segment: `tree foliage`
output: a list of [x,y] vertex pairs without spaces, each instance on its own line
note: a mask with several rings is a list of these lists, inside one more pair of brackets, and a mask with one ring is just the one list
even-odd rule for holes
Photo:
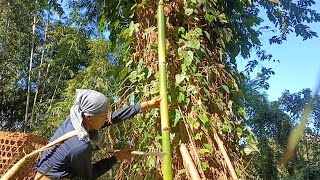
[[[259,88],[269,88],[267,81],[274,72],[269,67],[262,67],[261,72],[254,81],[248,82],[243,74],[237,71],[237,57],[241,56],[247,60],[246,75],[251,74],[260,62],[273,60],[273,56],[264,50],[260,41],[264,31],[269,30],[275,32],[268,42],[280,44],[292,33],[305,40],[318,36],[307,24],[320,21],[320,14],[311,8],[316,2],[312,0],[286,1],[252,0],[221,0],[177,0],[164,2],[166,22],[166,40],[169,104],[169,113],[172,127],[170,136],[173,149],[173,164],[175,179],[183,179],[187,178],[178,149],[180,143],[187,143],[200,175],[209,179],[217,179],[231,176],[217,139],[221,139],[238,177],[247,179],[257,177],[266,178],[271,174],[277,177],[276,163],[281,159],[289,132],[300,117],[305,104],[311,102],[315,109],[310,120],[314,126],[307,130],[312,137],[319,137],[319,97],[312,98],[308,89],[291,95],[287,90],[277,102],[269,102],[266,95],[260,93]],[[0,70],[0,128],[6,130],[21,129],[24,115],[29,60],[31,45],[33,14],[36,14],[39,20],[36,25],[35,49],[31,83],[31,99],[35,100],[34,119],[29,115],[29,129],[49,137],[67,116],[77,88],[90,88],[105,93],[112,101],[113,110],[149,99],[159,93],[159,85],[157,55],[156,0],[123,0],[103,1],[81,0],[64,2],[64,7],[55,1],[41,1],[36,2],[18,1],[1,1],[0,46],[1,57]],[[160,119],[158,110],[154,110],[119,126],[111,127],[101,133],[102,140],[99,144],[100,150],[93,158],[106,157],[106,148],[115,148],[130,147],[137,150],[147,151],[152,150],[157,151],[161,149]],[[118,179],[161,179],[160,160],[153,157],[140,157],[128,163],[119,163],[108,176]],[[319,158],[313,144],[301,143],[297,152],[298,156],[287,168],[288,176],[293,176],[296,170],[303,173],[317,170],[312,168]],[[302,170],[302,165],[310,165],[309,169]],[[108,40],[101,37],[108,34]]]
[[[304,179],[308,179],[308,174],[309,172],[311,177],[313,173],[317,171],[313,167],[318,165],[318,161],[319,135],[318,133],[319,129],[316,125],[318,119],[315,114],[319,105],[319,96],[312,97],[312,93],[310,89],[305,89],[299,92],[291,94],[289,91],[284,91],[281,97],[276,102],[269,102],[267,96],[261,92],[261,89],[253,89],[253,83],[246,83],[252,86],[246,86],[246,110],[250,115],[245,123],[250,126],[254,134],[258,141],[258,145],[260,152],[255,155],[253,162],[253,167],[255,174],[263,179],[270,179],[272,176],[275,180],[279,177],[286,178],[290,178],[298,177]],[[315,109],[309,119],[308,126],[305,133],[301,138],[296,151],[295,156],[284,169],[280,173],[277,169],[277,167],[283,158],[286,147],[289,134],[300,118],[304,109],[310,102]]]
[[[188,1],[179,1],[165,2],[165,14],[167,18],[166,40],[167,48],[168,67],[170,110],[171,118],[173,122],[172,135],[172,142],[176,153],[177,145],[181,142],[188,142],[196,149],[195,160],[200,172],[208,178],[217,178],[223,174],[220,168],[224,167],[224,161],[216,160],[206,160],[214,154],[217,159],[222,159],[221,152],[215,142],[213,135],[215,131],[221,136],[236,167],[239,176],[245,176],[241,159],[245,156],[240,152],[243,147],[235,144],[245,135],[237,132],[243,131],[243,126],[234,119],[233,113],[239,119],[245,117],[241,102],[241,94],[238,88],[241,82],[235,68],[236,62],[235,57],[239,54],[245,58],[249,58],[251,52],[255,50],[259,59],[249,61],[248,66],[249,73],[256,65],[258,60],[272,60],[272,56],[268,54],[262,49],[259,39],[263,29],[270,29],[270,27],[258,27],[263,20],[258,16],[261,9],[267,10],[267,16],[280,32],[270,39],[270,43],[281,43],[289,33],[293,32],[306,39],[316,36],[305,24],[309,22],[316,22],[320,20],[317,12],[311,10],[310,6],[315,2],[301,2],[295,3],[291,1],[280,2],[260,1],[215,1],[192,0]],[[73,9],[84,17],[96,17],[99,24],[99,30],[102,31],[106,28],[110,33],[110,39],[115,44],[120,44],[131,53],[133,57],[123,60],[128,67],[121,71],[129,77],[127,84],[128,88],[122,90],[123,97],[129,97],[142,100],[149,97],[158,92],[158,82],[156,62],[157,35],[156,31],[156,13],[157,1],[98,1],[94,4],[90,1],[83,0],[72,3]],[[178,157],[174,157],[175,175],[182,167]],[[272,74],[271,69],[265,68],[261,71],[266,75]],[[247,143],[254,147],[253,141],[247,136]],[[149,145],[149,148],[159,149],[159,146]],[[140,143],[147,136],[135,140]],[[132,170],[141,166],[127,167]],[[151,134],[158,134],[158,129]],[[205,148],[204,144],[210,145]],[[133,144],[136,148],[138,144]]]

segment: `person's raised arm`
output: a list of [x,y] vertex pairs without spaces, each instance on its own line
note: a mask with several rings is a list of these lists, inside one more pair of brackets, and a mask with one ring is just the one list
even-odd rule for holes
[[131,118],[140,113],[146,112],[152,109],[159,107],[159,106],[161,99],[159,96],[147,101],[143,102],[140,104],[127,107],[113,113],[112,114],[111,119],[109,122],[108,119],[102,128],[108,126],[124,121]]

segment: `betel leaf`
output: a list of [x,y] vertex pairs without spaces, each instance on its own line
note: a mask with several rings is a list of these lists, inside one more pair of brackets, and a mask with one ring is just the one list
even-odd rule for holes
[[207,124],[209,121],[208,117],[204,114],[202,114],[198,116],[200,120],[201,120],[203,124]]
[[178,123],[181,118],[181,115],[179,110],[177,109],[175,109],[175,117],[173,127],[175,127],[177,123]]
[[201,140],[203,134],[201,133],[203,132],[200,132],[196,134],[194,138],[196,140]]
[[154,156],[148,156],[147,165],[149,167],[154,167],[156,164],[156,160]]
[[204,144],[204,147],[208,150],[209,150],[210,153],[213,153],[214,149],[213,148],[210,144]]
[[179,92],[178,99],[177,99],[180,104],[182,102],[185,101],[185,95],[183,93]]
[[222,87],[229,95],[230,92],[229,87],[225,85],[223,85]]
[[194,40],[187,41],[186,45],[191,48],[199,50],[200,48],[200,41],[198,40],[192,39]]
[[175,75],[176,85],[179,85],[185,78],[186,77],[185,74],[177,74]]
[[186,8],[185,10],[185,14],[188,16],[190,16],[194,11],[194,10],[190,8]]
[[194,128],[197,129],[200,127],[200,123],[198,122],[194,122],[193,125]]
[[201,166],[203,170],[205,170],[209,167],[208,163],[204,162],[201,162]]
[[189,34],[192,36],[196,36],[197,37],[203,35],[202,30],[203,29],[196,27],[198,28],[196,28],[193,30],[189,31]]
[[207,149],[200,149],[199,152],[201,154],[209,153],[211,152]]

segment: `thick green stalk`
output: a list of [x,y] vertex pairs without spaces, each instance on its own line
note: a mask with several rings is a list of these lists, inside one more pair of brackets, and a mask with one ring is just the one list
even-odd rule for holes
[[161,101],[160,108],[161,118],[162,140],[162,151],[166,153],[166,154],[163,158],[162,166],[163,176],[164,180],[172,180],[172,169],[170,139],[170,126],[168,112],[167,86],[166,60],[165,57],[166,57],[165,44],[165,26],[164,13],[163,0],[159,0],[158,9],[158,54],[159,60],[160,82],[160,95],[162,99]]

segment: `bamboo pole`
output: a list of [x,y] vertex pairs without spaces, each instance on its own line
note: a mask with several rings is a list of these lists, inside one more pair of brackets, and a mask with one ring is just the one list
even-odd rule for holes
[[44,44],[42,50],[41,58],[39,68],[40,66],[37,78],[36,86],[36,90],[34,98],[33,105],[32,109],[30,123],[31,121],[31,126],[32,126],[34,122],[37,123],[37,121],[34,121],[35,109],[36,104],[39,91],[40,86],[40,82],[41,74],[44,58],[45,51],[46,49],[46,45],[47,35],[49,23],[49,14],[50,14],[48,11],[48,19],[47,21],[45,30],[44,35]]
[[33,20],[32,33],[32,41],[30,57],[29,66],[28,74],[27,91],[27,99],[25,112],[24,127],[24,132],[28,131],[27,130],[28,122],[28,113],[30,97],[31,83],[31,74],[33,61],[34,45],[35,38],[36,20],[36,16],[37,18],[36,12],[35,12]]
[[158,25],[158,51],[159,65],[160,79],[159,77],[160,85],[160,94],[161,100],[160,109],[161,119],[162,141],[162,151],[166,154],[163,158],[162,166],[163,178],[165,180],[172,180],[172,166],[170,140],[170,126],[168,112],[167,86],[166,62],[165,39],[165,22],[164,13],[163,0],[159,0],[158,9],[157,19]]
[[181,154],[183,159],[183,163],[185,168],[189,174],[191,178],[191,180],[201,180],[200,176],[191,157],[187,148],[185,145],[186,144],[181,144],[180,149]]
[[21,159],[12,167],[2,176],[0,180],[8,180],[13,177],[15,173],[21,169],[24,164],[33,157],[38,155],[41,152],[49,149],[53,146],[62,142],[68,139],[69,138],[77,135],[77,131],[75,130],[72,131],[67,133],[62,136],[54,141],[49,143],[41,148],[33,151],[25,156]]
[[221,140],[216,132],[214,132],[214,138],[223,156],[228,168],[231,175],[233,179],[234,180],[238,180],[238,178],[235,171],[233,166],[227,153],[224,147],[222,140]]

